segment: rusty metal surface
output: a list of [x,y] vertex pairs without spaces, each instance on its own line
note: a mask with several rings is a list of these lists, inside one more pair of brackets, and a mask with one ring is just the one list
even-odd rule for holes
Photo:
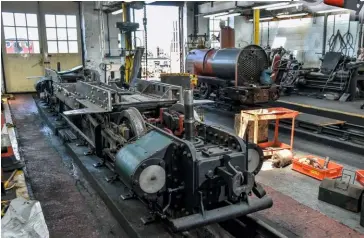
[[72,159],[66,155],[62,148],[61,143],[47,126],[43,124],[33,99],[31,95],[17,95],[16,100],[9,102],[13,116],[13,120],[17,129],[20,154],[24,158],[28,173],[31,188],[33,189],[34,198],[40,201],[51,237],[128,237],[110,213],[105,205],[86,181],[76,165],[74,165]]
[[211,76],[226,80],[235,81],[235,86],[242,86],[252,84],[260,84],[260,78],[261,74],[268,66],[268,58],[266,53],[260,46],[254,45],[249,45],[242,49],[238,48],[226,48],[218,50],[214,49],[196,49],[189,52],[186,58],[186,72],[196,74],[202,76]]
[[230,27],[223,27],[220,32],[220,40],[221,48],[231,48],[235,47],[235,30]]

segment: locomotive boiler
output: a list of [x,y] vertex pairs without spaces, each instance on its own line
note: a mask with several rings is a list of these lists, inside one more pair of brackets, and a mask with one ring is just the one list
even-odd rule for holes
[[257,145],[245,142],[242,138],[213,126],[206,125],[199,120],[194,109],[192,90],[182,91],[181,87],[157,82],[138,80],[134,86],[128,89],[93,81],[64,82],[54,71],[48,70],[46,77],[37,83],[37,90],[71,128],[92,150],[101,160],[100,166],[105,166],[115,173],[114,179],[119,179],[130,191],[120,196],[124,199],[138,199],[146,205],[155,220],[166,222],[175,232],[184,231],[214,223],[221,222],[272,207],[272,200],[255,180],[255,175],[260,171],[263,161],[263,152]]
[[217,99],[236,102],[243,104],[248,104],[265,103],[271,100],[277,100],[279,97],[279,88],[274,84],[264,80],[265,72],[269,65],[269,61],[266,52],[260,46],[254,45],[249,45],[242,49],[237,48],[213,49],[196,49],[189,52],[186,59],[186,72],[197,75],[198,79],[198,92],[200,97],[207,98],[213,93],[215,94]]

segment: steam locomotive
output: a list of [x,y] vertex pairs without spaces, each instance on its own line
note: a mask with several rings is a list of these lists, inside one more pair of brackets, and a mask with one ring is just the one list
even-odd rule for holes
[[262,150],[256,145],[248,143],[235,135],[201,122],[194,108],[192,90],[182,91],[182,87],[150,81],[138,80],[128,89],[122,88],[112,83],[107,84],[85,78],[74,82],[68,82],[65,75],[60,75],[52,70],[47,70],[45,77],[37,83],[36,88],[39,94],[59,115],[69,126],[101,159],[101,164],[113,171],[118,179],[128,187],[130,192],[121,196],[125,199],[132,198],[141,200],[155,217],[166,223],[176,232],[188,230],[206,225],[231,219],[271,207],[272,200],[255,180],[255,175],[260,171],[263,160]]
[[254,45],[249,45],[242,49],[237,48],[211,49],[196,49],[189,52],[186,59],[186,72],[197,75],[198,79],[198,86],[197,88],[199,96],[206,99],[213,93],[217,99],[234,103],[243,104],[255,104],[264,103],[277,100],[279,97],[279,87],[269,80],[269,76],[265,72],[269,65],[269,61],[266,52],[260,46]]

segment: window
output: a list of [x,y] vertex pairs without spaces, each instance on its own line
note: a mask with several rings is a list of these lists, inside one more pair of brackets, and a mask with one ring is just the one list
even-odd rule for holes
[[284,47],[287,39],[286,37],[275,37],[275,38],[272,45],[272,49],[278,48],[280,47]]
[[74,15],[53,15],[45,14],[46,32],[48,50],[48,53],[78,53],[77,31],[76,16]]
[[2,15],[4,31],[4,35],[6,47],[6,53],[11,54],[17,54],[40,53],[37,16],[36,14],[18,13],[3,12]]

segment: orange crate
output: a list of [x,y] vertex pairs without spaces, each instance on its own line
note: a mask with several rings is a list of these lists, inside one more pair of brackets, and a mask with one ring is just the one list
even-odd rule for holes
[[[293,160],[293,164],[292,169],[299,172],[307,175],[311,177],[315,178],[319,180],[323,180],[325,178],[335,178],[340,177],[342,176],[343,166],[339,164],[330,161],[327,169],[321,169],[315,168],[312,166],[300,163],[299,160],[301,158],[294,158]],[[316,156],[310,155],[302,157],[303,158],[316,158],[318,163],[324,167],[325,159]]]
[[364,170],[357,170],[356,173],[356,179],[360,184],[364,186]]

